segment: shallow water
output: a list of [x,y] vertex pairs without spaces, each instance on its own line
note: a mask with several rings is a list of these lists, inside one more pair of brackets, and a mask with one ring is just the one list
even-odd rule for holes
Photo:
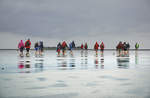
[[126,69],[149,68],[150,60],[150,52],[148,51],[137,51],[139,52],[132,51],[130,52],[130,56],[128,57],[116,57],[116,52],[114,51],[105,51],[103,55],[99,52],[97,56],[94,51],[84,51],[82,52],[78,50],[73,51],[73,55],[70,54],[69,51],[67,52],[65,56],[61,55],[59,57],[55,51],[44,51],[46,52],[42,55],[44,56],[37,56],[37,58],[34,54],[34,51],[31,52],[30,57],[19,57],[17,51],[8,51],[2,50],[4,51],[0,51],[1,56],[0,59],[0,64],[1,70],[0,68],[0,73],[24,73],[22,72],[28,73],[32,73],[41,72],[47,70],[92,70],[109,69],[113,70],[114,69],[121,69],[119,68]]
[[31,51],[30,57],[19,57],[17,51],[11,50],[1,50],[0,53],[0,98],[59,98],[85,98],[83,97],[89,98],[93,97],[98,98],[121,98],[119,97],[128,98],[150,98],[150,51],[130,51],[130,57],[116,57],[116,51],[104,51],[103,56],[99,51],[97,56],[94,51],[90,51],[92,50],[86,51],[74,50],[72,56],[68,50],[65,56],[60,55],[59,57],[54,50],[44,52],[43,56],[35,56],[33,51]]

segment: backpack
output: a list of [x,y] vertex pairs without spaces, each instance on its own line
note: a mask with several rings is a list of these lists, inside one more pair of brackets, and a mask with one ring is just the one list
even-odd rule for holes
[[30,42],[28,41],[27,41],[25,46],[28,47],[26,46],[30,46]]
[[128,48],[127,44],[124,44],[124,49],[127,49]]
[[103,43],[101,46],[102,50],[104,47]]
[[85,45],[85,49],[89,48],[87,47],[89,46]]
[[63,48],[66,47],[66,43],[64,41],[62,45]]
[[97,44],[95,44],[94,49],[98,48],[100,46]]

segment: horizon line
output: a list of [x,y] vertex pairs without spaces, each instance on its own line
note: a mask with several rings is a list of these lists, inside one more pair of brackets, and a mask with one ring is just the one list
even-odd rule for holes
[[[53,48],[45,49],[43,50],[56,50],[54,48],[56,47],[52,47]],[[1,50],[20,50],[16,48],[17,49],[0,49]],[[109,48],[107,48],[105,49],[103,50],[115,50],[117,49]],[[140,50],[150,50],[150,49],[146,48],[142,48],[144,49],[137,49]],[[73,49],[76,50],[82,50],[78,48],[75,48],[77,49]],[[30,50],[36,50],[32,48],[31,48]],[[86,49],[89,50],[95,50],[93,49]],[[128,49],[131,50],[137,50],[135,49]],[[85,50],[84,48],[83,50]],[[100,50],[99,48],[98,50]],[[67,50],[68,50],[68,49],[67,48]]]

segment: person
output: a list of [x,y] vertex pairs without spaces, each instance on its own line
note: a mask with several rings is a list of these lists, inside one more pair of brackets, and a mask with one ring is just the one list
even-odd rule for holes
[[36,56],[38,54],[39,46],[39,45],[37,41],[34,46],[36,52],[35,53]]
[[120,47],[121,40],[116,47],[116,50],[119,51]]
[[72,48],[75,48],[76,46],[74,41],[72,41]]
[[62,50],[64,56],[65,54],[65,50],[66,52],[67,45],[65,41],[63,41],[62,46]]
[[94,50],[96,51],[96,55],[97,55],[97,51],[98,51],[99,44],[96,42],[94,46]]
[[60,41],[57,45],[56,51],[58,52],[58,55],[60,55],[61,46],[62,48]]
[[103,41],[100,46],[101,52],[101,57],[105,56],[103,55],[105,46],[104,45]]
[[103,52],[105,47],[103,41],[100,46],[102,52]]
[[124,53],[123,51],[123,56],[126,56],[127,54],[127,50],[128,48],[126,42],[124,42],[123,45],[123,49]]
[[86,42],[84,47],[86,51],[88,48],[88,46]]
[[39,54],[42,55],[44,46],[43,45],[43,41],[40,41],[39,44]]
[[119,55],[117,56],[121,56],[122,55],[123,45],[121,41],[120,41],[116,48],[118,52]]
[[81,49],[81,57],[83,57],[83,49],[84,47],[82,43],[80,47]]
[[121,52],[120,47],[121,40],[116,47],[117,55],[120,56],[120,50]]
[[18,47],[20,51],[20,56],[23,56],[23,51],[25,46],[24,45],[23,40],[21,40],[18,45]]
[[84,47],[82,43],[81,46],[82,51]]
[[129,56],[129,53],[130,45],[128,41],[127,46],[127,53]]
[[25,43],[26,51],[27,51],[26,56],[29,56],[30,46],[31,48],[31,42],[29,38]]
[[73,47],[73,45],[72,41],[69,45],[69,49],[72,56],[73,55],[72,51]]
[[138,50],[139,48],[139,44],[137,42],[135,45],[135,49]]

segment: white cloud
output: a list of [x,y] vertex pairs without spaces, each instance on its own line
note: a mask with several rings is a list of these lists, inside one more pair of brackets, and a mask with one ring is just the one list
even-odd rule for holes
[[[12,46],[10,47],[5,45],[1,45],[0,49],[4,47],[9,48],[15,46],[15,42],[20,36],[23,40],[25,37],[23,36],[29,36],[36,39],[43,39],[47,41],[52,42],[51,45],[55,45],[58,41],[67,40],[79,40],[82,42],[89,41],[89,43],[94,43],[95,40],[105,41],[108,45],[108,48],[113,48],[116,43],[120,40],[136,42],[137,41],[142,41],[144,44],[149,42],[150,24],[150,14],[149,12],[150,8],[150,4],[149,0],[0,0],[0,35],[2,36],[0,40],[4,40],[9,39]],[[11,33],[7,34],[4,32],[14,32],[13,35]],[[147,44],[142,46],[148,48]]]

